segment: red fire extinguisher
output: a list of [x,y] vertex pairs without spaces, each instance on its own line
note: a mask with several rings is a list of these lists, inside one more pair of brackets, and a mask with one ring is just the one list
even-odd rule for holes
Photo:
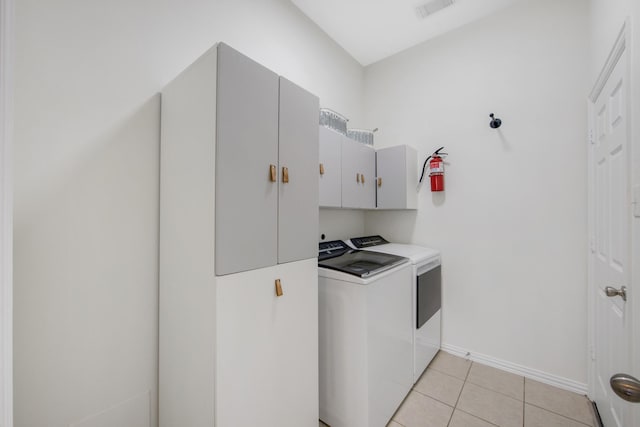
[[441,147],[427,158],[424,163],[421,176],[419,182],[421,183],[424,177],[426,165],[429,164],[429,174],[431,185],[431,191],[434,192],[444,191],[444,163],[443,156],[447,155],[447,153],[440,153],[445,147]]

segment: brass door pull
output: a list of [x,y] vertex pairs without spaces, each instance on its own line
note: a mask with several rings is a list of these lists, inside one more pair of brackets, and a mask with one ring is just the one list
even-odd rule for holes
[[365,182],[365,178],[363,174],[361,174],[361,183],[364,184]]
[[356,180],[359,184],[360,182],[360,175],[358,172],[356,176]]
[[279,297],[283,295],[283,292],[280,279],[276,279],[275,282],[275,288],[276,296]]
[[319,166],[320,175],[324,175],[325,172],[324,167],[324,166],[321,162]]
[[277,169],[275,165],[271,164],[270,167],[270,181],[272,182],[276,182],[277,176]]
[[287,167],[283,167],[282,170],[282,182],[284,183],[288,183],[289,181],[289,174],[288,169]]
[[377,178],[377,183],[378,187],[381,187],[382,185],[382,178],[380,177]]

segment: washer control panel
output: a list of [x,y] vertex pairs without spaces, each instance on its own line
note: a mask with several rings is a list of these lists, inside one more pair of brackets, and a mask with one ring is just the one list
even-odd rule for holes
[[374,236],[359,237],[350,239],[351,243],[358,249],[370,247],[384,244],[388,244],[389,242],[379,235],[372,235]]
[[322,260],[340,255],[341,255],[351,249],[344,241],[340,240],[334,240],[336,241],[320,242],[319,245],[319,254],[318,256],[319,260]]

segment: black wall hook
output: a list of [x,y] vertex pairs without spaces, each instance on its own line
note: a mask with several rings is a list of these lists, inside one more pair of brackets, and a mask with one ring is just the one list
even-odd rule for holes
[[489,116],[491,117],[490,127],[494,129],[496,129],[500,127],[502,123],[501,119],[497,118],[494,118],[494,114],[492,112]]

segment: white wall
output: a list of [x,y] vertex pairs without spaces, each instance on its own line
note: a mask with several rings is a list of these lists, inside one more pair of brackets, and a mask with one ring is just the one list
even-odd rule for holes
[[319,228],[319,241],[322,240],[328,241],[342,239],[340,240],[348,239],[352,237],[362,236],[364,233],[364,211],[343,209],[328,209],[324,208],[320,209]]
[[[588,3],[581,0],[539,0],[518,4],[483,20],[413,48],[365,69],[365,111],[367,127],[380,127],[375,145],[382,146],[404,143],[417,147],[421,159],[442,145],[449,154],[443,194],[432,194],[425,185],[421,191],[418,212],[377,212],[365,214],[367,233],[379,233],[393,240],[409,241],[441,249],[443,257],[443,343],[568,380],[566,384],[586,390],[587,374],[586,281],[586,99],[591,85],[584,70],[588,67]],[[489,128],[489,113],[494,113],[504,121],[499,131]]]
[[17,46],[15,144],[15,426],[154,426],[157,421],[157,330],[158,236],[159,92],[166,83],[217,41],[223,41],[320,96],[322,104],[348,115],[355,124],[362,120],[362,68],[286,0],[130,1],[55,1],[24,0],[17,3]]

